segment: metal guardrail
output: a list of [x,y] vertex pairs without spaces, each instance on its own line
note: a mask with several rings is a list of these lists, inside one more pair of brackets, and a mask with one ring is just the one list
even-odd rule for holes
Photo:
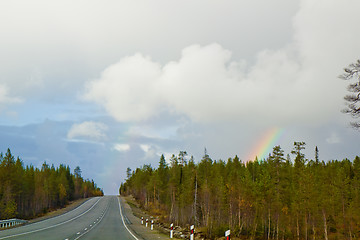
[[8,228],[23,224],[27,223],[28,222],[27,220],[17,219],[8,219],[6,220],[0,220],[0,228]]

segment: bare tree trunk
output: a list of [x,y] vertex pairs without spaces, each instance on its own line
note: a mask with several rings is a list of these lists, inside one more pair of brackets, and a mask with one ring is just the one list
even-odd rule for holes
[[327,227],[327,222],[325,210],[323,208],[323,214],[324,228],[324,236],[325,240],[328,240]]
[[304,218],[305,226],[305,240],[309,239],[308,238],[308,224],[307,226],[308,222],[307,215],[306,213],[304,216],[305,220]]
[[267,239],[269,240],[270,238],[271,224],[271,216],[270,209],[268,209],[268,230]]
[[194,204],[194,211],[193,209],[194,213],[194,216],[195,226],[197,226],[197,177],[195,174],[195,189]]
[[239,217],[238,215],[239,220],[239,224],[240,232],[241,234],[241,230],[243,225],[241,223],[241,197],[239,193],[239,198],[238,209],[239,207],[238,213]]
[[232,227],[233,217],[232,204],[230,199],[229,208],[229,213],[230,217],[229,220],[229,227],[231,228]]
[[145,207],[149,206],[148,205],[148,197],[146,191],[145,192]]
[[257,226],[256,217],[255,219],[254,230],[253,235],[251,239],[255,239],[256,235]]
[[276,231],[276,240],[280,239],[279,238],[279,215],[277,216]]
[[207,206],[206,221],[206,225],[209,226],[210,218],[210,208],[209,203],[208,201]]
[[245,221],[241,224],[241,225],[239,229],[239,235],[241,235],[242,229],[244,225]]
[[350,218],[349,227],[349,240],[352,240],[352,222]]
[[170,215],[170,219],[172,222],[174,218],[173,217],[174,211],[175,197],[175,193],[173,189],[171,200],[171,206]]
[[351,227],[349,225],[349,239],[352,240],[352,238]]
[[316,233],[315,224],[313,221],[312,225],[313,235],[313,240],[315,240],[316,236]]
[[154,189],[153,193],[154,197],[153,195],[154,199],[153,202],[155,207],[156,192],[156,188],[154,183]]
[[275,238],[276,229],[276,225],[274,225],[273,230],[272,236],[272,240],[276,239]]
[[300,235],[299,222],[299,218],[297,214],[296,224],[297,226],[296,225],[297,231],[297,239],[300,240]]

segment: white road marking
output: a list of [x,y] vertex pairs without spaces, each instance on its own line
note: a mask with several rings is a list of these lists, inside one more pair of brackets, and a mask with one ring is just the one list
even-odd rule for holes
[[[92,228],[86,231],[82,234],[80,235],[76,238],[73,240],[78,240],[80,238],[84,235],[86,234],[94,228]],[[100,221],[97,222],[94,226],[94,227],[102,221],[103,217],[102,218],[101,216]],[[109,203],[105,211],[107,212],[109,208],[109,204],[110,205]]]
[[48,229],[59,226],[74,220],[82,216],[88,212],[96,205],[97,205],[101,198],[99,198],[93,206],[86,211],[79,215],[73,218],[63,222],[47,227],[31,231],[17,234],[11,235],[5,237],[1,237],[0,239],[5,239],[14,237],[24,235],[31,233],[42,231]]
[[51,220],[64,216],[79,208],[79,207],[83,205],[89,201],[92,199],[88,200],[82,203],[78,206],[70,211],[67,212],[63,214],[53,217],[49,219],[46,219],[46,220],[33,223],[30,225],[35,225],[41,223],[45,222],[43,221]]
[[119,206],[119,210],[123,224],[127,230],[135,240],[139,240],[129,229],[125,223],[121,208],[120,199],[121,198],[117,197],[118,199]]

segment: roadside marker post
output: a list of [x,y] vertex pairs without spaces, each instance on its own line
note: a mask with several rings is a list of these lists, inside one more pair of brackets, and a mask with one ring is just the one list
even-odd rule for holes
[[151,230],[153,230],[154,220],[151,220]]
[[172,240],[173,236],[173,223],[171,223],[170,228],[170,237]]
[[148,219],[146,219],[146,227],[148,227]]
[[194,225],[191,225],[190,228],[190,240],[194,240]]
[[141,217],[141,223],[143,226],[143,217]]
[[225,233],[225,240],[230,240],[230,230],[227,230]]

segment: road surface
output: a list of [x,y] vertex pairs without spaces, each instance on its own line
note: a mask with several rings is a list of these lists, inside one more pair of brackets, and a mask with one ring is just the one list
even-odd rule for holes
[[62,215],[39,222],[11,229],[0,231],[0,240],[4,239],[39,240],[44,239],[48,240],[55,239],[59,240],[96,239],[107,240],[113,239],[134,240],[138,240],[138,239],[127,226],[127,220],[123,213],[119,198],[115,196],[104,196],[90,199],[75,209]]

